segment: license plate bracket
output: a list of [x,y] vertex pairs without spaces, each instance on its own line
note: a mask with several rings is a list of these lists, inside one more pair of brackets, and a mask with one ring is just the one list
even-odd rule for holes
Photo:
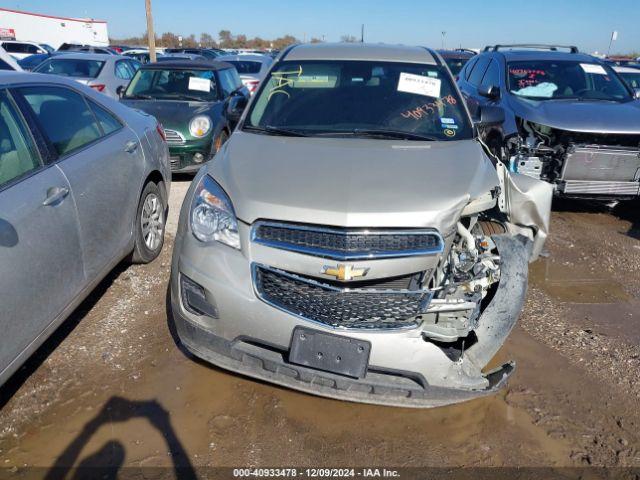
[[371,346],[370,342],[328,333],[302,327],[295,327],[292,338],[289,355],[289,362],[315,369],[350,377],[355,378],[363,378],[366,373],[369,361]]

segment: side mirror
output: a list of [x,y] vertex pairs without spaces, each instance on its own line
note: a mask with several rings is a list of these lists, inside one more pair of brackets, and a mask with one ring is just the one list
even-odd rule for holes
[[498,86],[492,85],[487,86],[482,84],[478,89],[479,95],[483,96],[489,99],[494,100],[500,98],[500,90]]
[[637,99],[640,99],[640,88],[635,88],[634,91],[635,95],[633,96]]
[[229,101],[227,107],[227,116],[231,122],[238,122],[248,102],[246,98],[243,95],[234,93],[233,92],[229,98]]
[[495,126],[501,125],[505,120],[505,114],[504,110],[500,107],[492,106],[481,106],[480,109],[480,114],[479,119],[476,120],[475,125],[480,128]]

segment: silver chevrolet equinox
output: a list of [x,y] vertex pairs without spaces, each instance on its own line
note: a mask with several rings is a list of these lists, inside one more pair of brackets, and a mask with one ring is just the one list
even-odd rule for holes
[[223,368],[305,392],[352,401],[414,407],[432,407],[471,399],[498,391],[515,368],[513,362],[485,369],[515,325],[526,295],[528,262],[538,256],[547,235],[552,192],[548,183],[510,172],[487,154],[475,131],[501,122],[505,114],[495,107],[485,107],[473,121],[445,64],[434,51],[420,47],[355,44],[294,45],[283,52],[267,74],[231,138],[195,178],[182,206],[172,265],[171,290],[172,317],[182,344],[193,354]]

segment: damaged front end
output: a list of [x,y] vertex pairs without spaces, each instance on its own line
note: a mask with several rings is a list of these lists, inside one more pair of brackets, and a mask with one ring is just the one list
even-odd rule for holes
[[556,195],[571,197],[602,199],[625,199],[637,197],[640,193],[640,134],[594,133],[587,133],[564,130],[546,126],[517,117],[518,134],[511,137],[506,144],[509,160],[510,170],[554,184]]

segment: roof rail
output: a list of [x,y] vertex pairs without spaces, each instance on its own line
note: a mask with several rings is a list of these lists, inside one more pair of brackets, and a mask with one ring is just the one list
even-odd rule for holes
[[452,50],[456,52],[469,53],[476,54],[478,53],[474,50],[466,48],[456,48]]
[[555,51],[559,49],[566,49],[570,51],[570,53],[579,53],[577,46],[561,45],[539,44],[498,44],[491,46],[486,46],[483,51],[485,52],[492,51],[498,51],[502,49],[513,49],[517,48],[528,49],[537,49]]

